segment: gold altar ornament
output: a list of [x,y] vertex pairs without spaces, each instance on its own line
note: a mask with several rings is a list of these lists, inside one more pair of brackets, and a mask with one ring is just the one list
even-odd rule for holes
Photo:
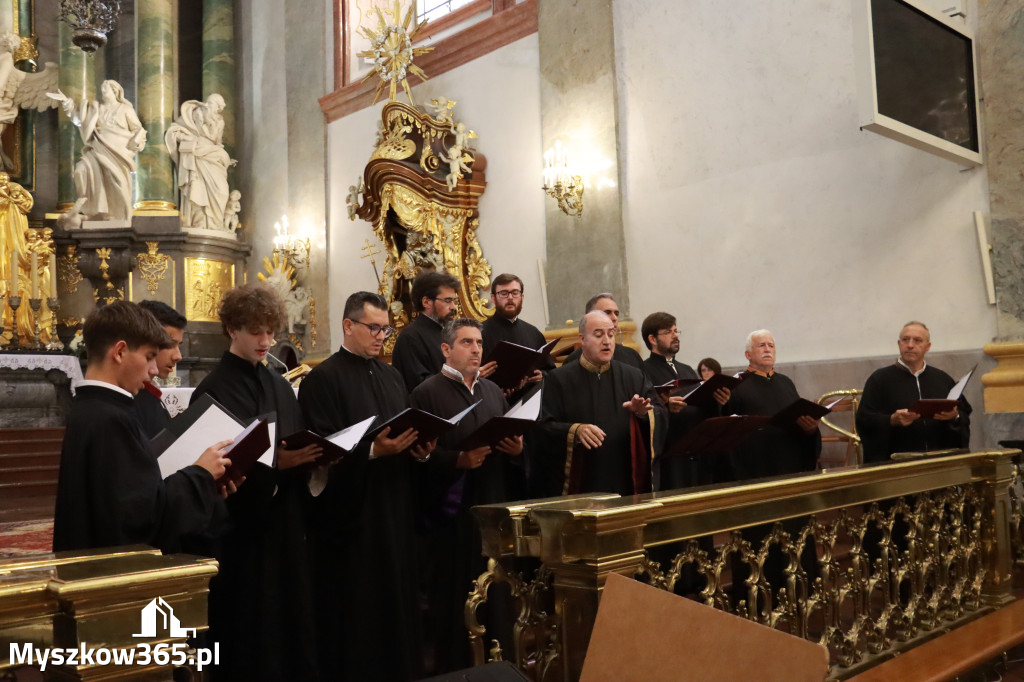
[[78,288],[78,284],[83,281],[83,277],[78,267],[80,256],[76,255],[76,245],[67,245],[64,255],[57,258],[58,276],[59,280],[63,282],[65,293],[70,294],[76,293]]
[[[374,95],[373,104],[378,100],[385,84],[389,84],[389,101],[395,101],[397,94],[397,84],[401,83],[411,105],[413,101],[407,78],[408,73],[418,76],[424,82],[427,78],[425,72],[413,63],[414,58],[432,51],[434,47],[413,47],[413,43],[427,24],[426,20],[414,25],[415,21],[416,3],[411,1],[403,20],[400,0],[395,0],[392,8],[388,9],[374,8],[378,20],[376,30],[361,26],[358,31],[370,41],[372,48],[357,53],[357,57],[373,59],[375,69],[363,77],[364,82],[377,75],[380,79]],[[390,22],[384,18],[386,13],[390,18]]]
[[185,257],[185,306],[187,320],[201,322],[219,322],[218,309],[220,301],[224,294],[234,286],[234,263],[210,259]]
[[168,255],[158,253],[158,242],[152,241],[146,241],[148,252],[144,254],[140,253],[137,258],[141,278],[146,282],[150,296],[157,293],[159,282],[165,278],[171,259]]
[[[479,224],[478,201],[486,186],[485,176],[486,158],[469,146],[469,140],[477,136],[453,117],[454,102],[438,97],[431,108],[437,113],[395,101],[385,103],[378,129],[377,145],[364,170],[362,203],[356,214],[372,224],[376,236],[383,244],[385,257],[378,290],[388,303],[392,326],[399,330],[411,321],[410,285],[416,274],[426,270],[446,271],[460,280],[459,307],[463,314],[482,320],[494,312],[487,299],[491,268],[483,254],[476,233]],[[386,342],[384,353],[389,353],[397,334]]]
[[543,182],[542,189],[557,202],[559,209],[569,216],[580,216],[583,209],[583,200],[584,184],[580,175],[574,174],[570,169],[567,152],[558,140],[555,147],[547,150],[544,154]]

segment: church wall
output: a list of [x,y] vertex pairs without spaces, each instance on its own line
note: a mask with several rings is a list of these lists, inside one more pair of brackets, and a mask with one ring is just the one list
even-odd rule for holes
[[823,2],[786,4],[659,0],[642,3],[616,1],[615,10],[625,231],[632,315],[639,322],[647,312],[664,309],[679,316],[683,347],[680,358],[692,364],[709,354],[729,365],[741,365],[746,332],[766,326],[775,332],[780,362],[895,355],[895,337],[904,321],[915,317],[930,324],[935,350],[977,349],[996,335],[995,309],[987,304],[972,212],[989,210],[985,167],[971,170],[857,128],[850,2]]
[[[455,117],[477,133],[476,149],[487,158],[486,175],[488,186],[481,198],[479,240],[494,274],[512,270],[523,279],[526,292],[523,317],[542,329],[546,326],[537,262],[545,254],[544,193],[540,190],[542,163],[540,128],[539,73],[537,38],[536,33],[412,88],[417,104],[441,96],[456,101]],[[345,202],[350,186],[357,183],[372,150],[381,103],[328,124],[329,234],[332,337],[340,343],[342,314],[346,296],[359,289],[376,290],[375,276],[368,260],[360,260],[360,249],[367,238],[380,248],[369,223],[359,219],[350,222]],[[378,271],[382,266],[382,257],[377,257]]]

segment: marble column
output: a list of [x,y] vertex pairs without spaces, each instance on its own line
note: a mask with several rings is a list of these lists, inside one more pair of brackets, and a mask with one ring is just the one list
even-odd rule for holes
[[139,153],[137,162],[135,208],[143,210],[172,210],[177,207],[172,165],[164,140],[164,133],[174,118],[176,105],[176,72],[174,55],[177,41],[176,0],[137,0],[136,7],[137,35],[137,108],[140,119],[147,131],[147,142],[144,150]]
[[[87,55],[71,42],[72,28],[66,23],[61,21],[58,28],[59,50],[59,89],[77,103],[84,98],[97,99],[96,75],[104,72],[104,52],[102,48],[91,55]],[[77,195],[73,179],[73,168],[81,154],[82,142],[79,132],[70,119],[61,112],[58,116],[58,178],[57,211],[62,212],[71,207]]]
[[[582,216],[567,217],[550,197],[546,197],[547,267],[546,277],[549,294],[549,318],[553,328],[563,327],[566,320],[581,318],[585,302],[595,293],[612,291],[624,316],[629,318],[629,299],[621,200],[617,124],[617,93],[612,0],[565,0],[565,2],[538,2],[538,22],[543,148],[552,148],[558,140],[566,147],[570,165],[581,169],[585,185]],[[591,171],[601,166],[600,179]]]
[[1020,265],[1024,260],[1024,181],[1020,151],[1024,146],[1024,112],[1021,108],[1020,85],[1024,77],[1024,0],[979,0],[977,38],[980,91],[983,98],[985,166],[987,170],[990,196],[990,221],[989,236],[992,247],[992,262],[997,303],[997,343],[986,345],[985,352],[999,360],[999,365],[982,378],[985,387],[985,406],[993,441],[1019,437],[1024,424],[1024,372],[1022,368],[1024,329],[1024,282]]
[[204,100],[214,93],[220,94],[224,99],[226,107],[223,116],[225,124],[223,142],[228,152],[234,159],[236,109],[234,21],[233,0],[204,0],[203,7],[202,90]]

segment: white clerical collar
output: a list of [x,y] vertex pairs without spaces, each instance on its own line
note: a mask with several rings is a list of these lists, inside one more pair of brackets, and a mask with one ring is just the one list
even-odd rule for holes
[[926,361],[922,359],[922,366],[919,371],[915,372],[903,361],[901,357],[897,357],[897,364],[901,365],[910,372],[913,376],[918,377],[922,374],[927,367]]
[[79,382],[76,387],[91,386],[109,389],[122,394],[130,398],[134,398],[133,394],[121,387],[104,381],[86,379]]
[[[465,384],[465,376],[459,371],[445,363],[442,367],[441,373],[448,378],[459,382]],[[479,380],[479,369],[478,369],[469,388],[471,392],[474,390],[476,385]]]

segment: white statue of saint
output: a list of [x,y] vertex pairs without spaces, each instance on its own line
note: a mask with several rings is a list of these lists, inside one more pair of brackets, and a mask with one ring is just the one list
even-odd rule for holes
[[179,117],[166,129],[165,140],[170,157],[177,167],[179,188],[181,193],[181,222],[183,227],[225,230],[229,227],[225,215],[230,196],[227,178],[228,168],[238,163],[229,156],[222,143],[224,123],[221,113],[226,106],[222,95],[213,92],[205,102],[190,100],[182,103]]
[[[45,95],[57,89],[58,75],[58,66],[52,62],[47,62],[43,71],[36,73],[25,72],[15,67],[14,60],[14,52],[21,46],[21,38],[17,33],[7,32],[0,35],[0,136],[7,127],[14,123],[19,113],[19,108],[35,109],[41,112],[57,106],[57,102]],[[3,168],[12,168],[14,163],[0,150],[0,160],[3,164]]]
[[131,220],[132,174],[136,169],[135,154],[145,147],[146,133],[131,103],[125,99],[122,86],[114,80],[105,80],[101,86],[101,102],[85,99],[76,107],[71,99],[59,91],[48,96],[61,103],[65,112],[79,129],[83,143],[82,156],[75,166],[73,176],[79,200],[76,204],[77,210],[88,220],[104,220],[127,221]]

